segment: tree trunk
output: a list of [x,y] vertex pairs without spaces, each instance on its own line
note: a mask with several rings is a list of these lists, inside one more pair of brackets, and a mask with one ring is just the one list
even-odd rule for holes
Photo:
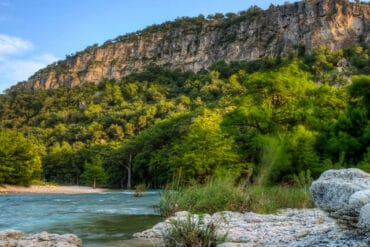
[[132,161],[132,156],[130,152],[129,161],[129,162],[127,166],[126,165],[127,171],[127,189],[131,189],[131,177]]
[[93,183],[93,189],[96,189],[96,178],[94,178]]

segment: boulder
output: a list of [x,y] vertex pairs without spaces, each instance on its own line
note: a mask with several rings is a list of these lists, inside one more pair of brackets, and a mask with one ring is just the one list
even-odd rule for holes
[[330,170],[323,173],[319,178],[319,179],[313,182],[310,188],[311,193],[317,206],[323,210],[329,213],[330,216],[339,220],[339,222],[346,223],[362,228],[370,229],[370,174],[366,173],[359,169],[351,168],[350,169]]
[[31,247],[29,246],[36,247],[43,247],[47,246],[52,247],[82,247],[82,242],[76,235],[70,234],[66,234],[62,235],[58,234],[52,234],[47,232],[43,232],[35,234],[29,234],[25,235],[22,231],[8,230],[5,231],[0,231],[0,247]]
[[367,204],[361,208],[359,219],[358,226],[366,229],[370,229],[370,203]]

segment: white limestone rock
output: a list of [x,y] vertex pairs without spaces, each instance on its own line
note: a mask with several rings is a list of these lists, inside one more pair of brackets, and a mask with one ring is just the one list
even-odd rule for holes
[[369,229],[370,229],[370,203],[367,204],[361,208],[359,219],[358,226],[362,228]]
[[364,226],[364,224],[357,224],[359,221],[359,216],[363,206],[370,202],[370,174],[368,174],[359,169],[351,168],[352,169],[330,170],[323,173],[318,180],[313,182],[310,188],[313,198],[317,206],[328,212],[330,216],[336,218],[341,222],[352,224],[350,225]]
[[4,231],[0,231],[0,247],[46,247],[44,246],[53,247],[82,247],[82,241],[76,235],[70,234],[62,234],[64,235],[56,234],[52,234],[47,232],[43,232],[35,234],[29,234],[25,235],[23,232],[19,231],[9,230]]
[[[203,218],[209,220],[208,224],[211,223],[215,226],[217,235],[226,237],[225,243],[218,245],[221,247],[229,247],[276,246],[285,246],[302,238],[308,235],[322,234],[331,230],[335,225],[335,220],[328,218],[322,210],[314,209],[289,209],[280,211],[276,214],[258,214],[250,212],[246,213],[230,212],[231,211],[218,212],[210,216],[206,214]],[[140,238],[153,239],[154,235],[156,240],[162,239],[171,226],[170,221],[175,219],[180,220],[184,220],[184,216],[189,213],[180,212],[178,217],[171,217],[165,221],[165,228],[163,222],[156,225],[152,228],[143,232],[134,234],[135,237]],[[191,215],[196,219],[200,216],[197,215]]]

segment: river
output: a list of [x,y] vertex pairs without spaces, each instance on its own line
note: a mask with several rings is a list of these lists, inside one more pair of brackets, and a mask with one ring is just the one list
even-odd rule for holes
[[132,192],[109,192],[103,193],[70,195],[62,194],[6,194],[0,195],[0,230],[11,229],[19,230],[29,233],[35,233],[43,231],[62,234],[67,233],[73,233],[80,237],[83,241],[84,246],[92,247],[95,246],[118,246],[125,242],[124,240],[131,239],[133,233],[150,228],[155,224],[161,220],[156,211],[155,206],[159,201],[159,191],[149,191],[142,197],[134,197]]

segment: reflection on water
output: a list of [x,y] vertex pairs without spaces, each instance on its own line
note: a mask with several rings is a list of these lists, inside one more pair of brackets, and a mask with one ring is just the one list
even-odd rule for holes
[[[147,192],[144,197],[135,197],[129,192],[115,192],[91,194],[69,195],[36,195],[26,194],[0,195],[0,230],[9,229],[15,229],[30,233],[45,231],[56,233],[72,233],[77,235],[82,238],[85,246],[120,246],[127,245],[121,241],[132,237],[132,233],[144,230],[151,227],[162,219],[156,213],[154,206],[159,202],[159,191]],[[128,243],[134,245],[133,241]]]

